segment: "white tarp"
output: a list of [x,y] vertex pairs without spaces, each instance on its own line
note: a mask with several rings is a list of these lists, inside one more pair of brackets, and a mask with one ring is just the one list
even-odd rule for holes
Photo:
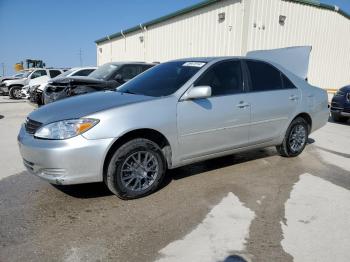
[[248,52],[246,56],[250,58],[254,58],[266,60],[276,63],[282,66],[290,71],[296,75],[304,79],[307,79],[309,62],[310,55],[312,48],[311,46],[298,46],[296,47],[291,47],[275,49],[266,50],[262,50],[252,51]]

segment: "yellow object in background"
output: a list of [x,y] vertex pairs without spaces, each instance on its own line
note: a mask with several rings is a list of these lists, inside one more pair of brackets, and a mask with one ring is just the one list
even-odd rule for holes
[[16,63],[14,67],[14,68],[16,72],[24,69],[22,64],[20,63]]

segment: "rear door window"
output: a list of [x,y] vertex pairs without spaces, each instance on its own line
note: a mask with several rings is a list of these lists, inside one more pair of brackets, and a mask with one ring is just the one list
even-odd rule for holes
[[142,67],[142,71],[145,71],[154,66],[152,65],[143,65]]
[[142,66],[140,65],[125,65],[120,69],[119,74],[121,74],[122,78],[123,81],[127,81],[133,78],[139,74],[144,71]]
[[289,79],[284,75],[282,73],[282,77],[283,85],[284,89],[293,89],[297,87],[292,83],[290,79]]
[[268,91],[277,90],[283,89],[283,85],[280,71],[275,68],[267,63],[258,61],[246,61],[247,66],[250,74],[250,78],[251,82],[250,87],[250,92]]

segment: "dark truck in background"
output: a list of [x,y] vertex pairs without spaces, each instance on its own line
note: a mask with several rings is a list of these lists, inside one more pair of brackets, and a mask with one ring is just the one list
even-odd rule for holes
[[350,85],[343,87],[339,89],[335,95],[333,96],[331,104],[331,113],[332,119],[336,122],[345,122],[350,119]]
[[155,64],[139,62],[110,62],[112,63],[107,63],[99,67],[89,75],[85,77],[69,77],[57,79],[50,82],[44,91],[43,96],[43,102],[46,104],[65,98],[72,96],[88,93],[99,91],[110,90],[114,89],[124,83],[141,73],[154,66]]

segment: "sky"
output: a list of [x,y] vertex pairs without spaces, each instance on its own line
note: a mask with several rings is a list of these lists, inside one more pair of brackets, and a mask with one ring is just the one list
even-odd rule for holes
[[[86,66],[96,65],[96,47],[94,41],[105,36],[137,25],[203,1],[201,0],[84,0],[24,0],[0,0],[0,75],[2,75],[2,63],[5,63],[5,74],[12,74],[15,63],[29,58],[43,60],[50,67],[72,67],[80,65],[80,49],[82,56],[82,64]],[[350,0],[323,0],[322,2],[336,5],[350,13]]]

